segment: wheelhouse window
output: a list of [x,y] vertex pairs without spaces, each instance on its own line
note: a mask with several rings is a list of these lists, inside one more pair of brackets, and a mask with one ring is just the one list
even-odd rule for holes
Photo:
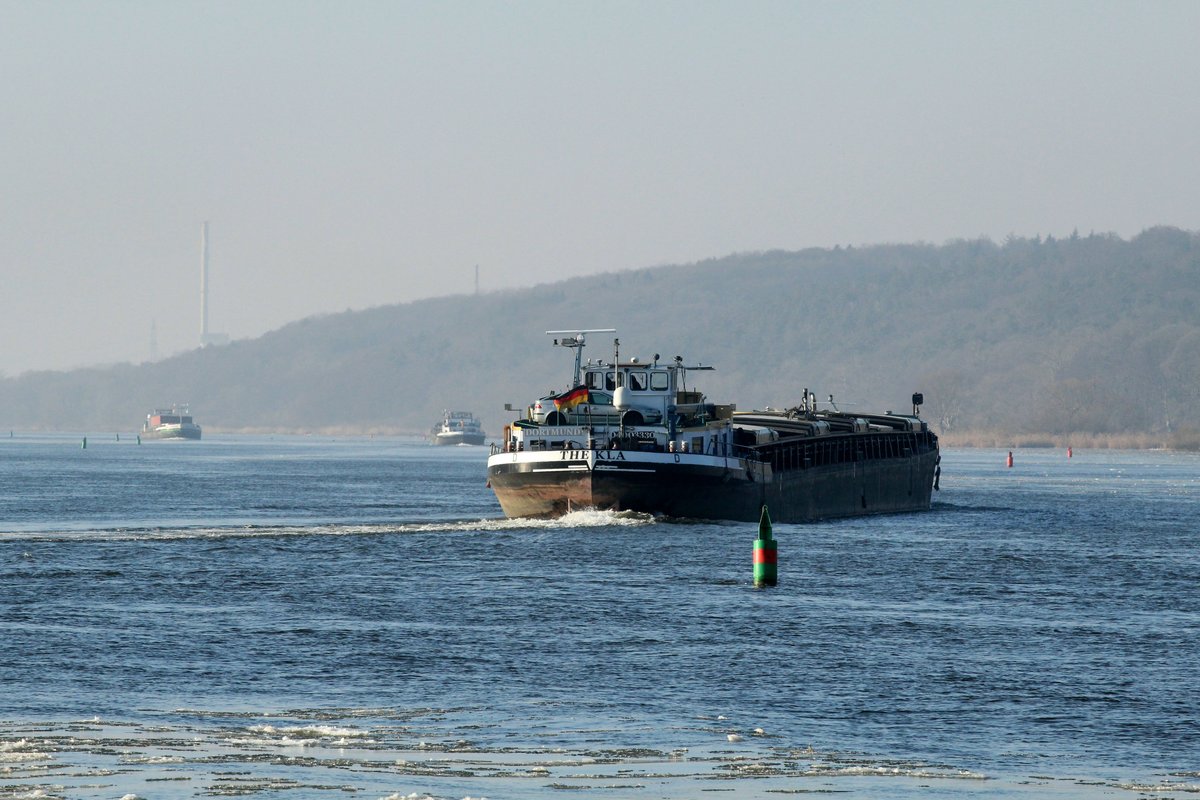
[[655,391],[666,391],[669,387],[669,373],[665,371],[655,371],[650,374],[651,385],[650,388]]
[[630,371],[628,374],[628,384],[630,389],[634,391],[646,391],[648,383],[647,374],[645,371]]

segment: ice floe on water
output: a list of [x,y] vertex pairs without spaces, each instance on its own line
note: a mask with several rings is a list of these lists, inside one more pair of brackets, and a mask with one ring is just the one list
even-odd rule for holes
[[11,740],[0,739],[0,775],[7,765],[49,760],[51,756],[46,752],[42,751],[36,744],[24,738]]
[[[0,797],[86,800],[245,797],[282,793],[294,797],[352,795],[383,800],[447,800],[562,797],[563,792],[611,797],[662,797],[674,800],[730,790],[739,798],[770,798],[781,794],[844,793],[866,798],[925,795],[935,786],[938,797],[961,798],[980,796],[1088,798],[1101,786],[1106,794],[1200,793],[1194,776],[1181,774],[1152,783],[988,775],[967,766],[820,749],[809,745],[789,745],[755,727],[737,727],[746,734],[728,733],[737,721],[721,716],[674,728],[622,717],[605,726],[538,723],[521,729],[487,709],[316,709],[268,715],[217,711],[177,711],[159,720],[19,723],[0,722]],[[644,744],[653,735],[662,746]]]
[[369,740],[369,733],[360,729],[320,724],[310,725],[288,725],[278,726],[270,724],[251,725],[246,729],[249,733],[263,736],[266,740],[287,743],[300,741],[305,743],[341,745],[356,740],[360,742]]

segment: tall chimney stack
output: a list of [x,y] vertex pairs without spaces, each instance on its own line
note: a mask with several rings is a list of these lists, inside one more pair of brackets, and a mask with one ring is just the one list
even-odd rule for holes
[[202,232],[201,247],[202,253],[201,276],[201,331],[200,340],[201,346],[207,345],[209,341],[208,320],[208,270],[209,266],[208,251],[208,222],[204,221],[202,225]]

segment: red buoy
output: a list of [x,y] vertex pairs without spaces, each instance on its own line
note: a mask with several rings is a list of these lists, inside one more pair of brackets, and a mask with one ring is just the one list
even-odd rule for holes
[[1011,469],[1013,465],[1013,456],[1012,451],[1009,451],[1007,457],[1006,462],[1006,466]]
[[1073,454],[1072,449],[1070,446],[1067,449],[1067,458],[1071,458]]

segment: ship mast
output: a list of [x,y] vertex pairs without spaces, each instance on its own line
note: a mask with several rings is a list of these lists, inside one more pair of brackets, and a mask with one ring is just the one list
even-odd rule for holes
[[569,388],[573,388],[580,385],[582,370],[582,352],[586,342],[586,333],[602,333],[615,332],[615,329],[585,329],[583,330],[568,330],[546,331],[546,335],[570,335],[553,341],[554,346],[561,346],[576,349],[573,382]]

